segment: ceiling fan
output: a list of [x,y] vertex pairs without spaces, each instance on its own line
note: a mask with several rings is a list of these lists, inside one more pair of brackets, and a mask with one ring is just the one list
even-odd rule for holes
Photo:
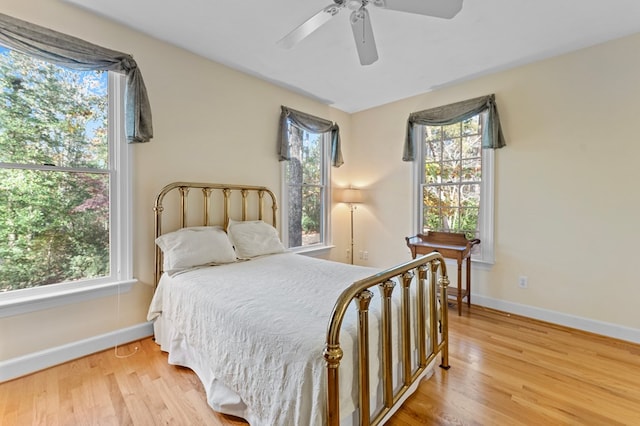
[[343,8],[351,9],[350,21],[361,65],[369,65],[375,62],[378,58],[373,32],[368,12],[366,8],[369,3],[381,8],[447,19],[451,19],[461,10],[463,0],[334,0],[333,4],[326,6],[277,42],[281,47],[291,48],[331,19]]

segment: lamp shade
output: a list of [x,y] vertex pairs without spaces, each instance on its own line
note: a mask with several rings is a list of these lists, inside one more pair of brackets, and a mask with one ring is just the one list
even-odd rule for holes
[[340,201],[346,203],[354,204],[355,203],[362,203],[362,194],[360,190],[355,188],[348,188],[344,189],[340,195]]

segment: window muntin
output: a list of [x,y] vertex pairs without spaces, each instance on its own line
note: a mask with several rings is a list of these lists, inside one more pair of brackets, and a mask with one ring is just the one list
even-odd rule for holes
[[327,241],[328,172],[328,151],[329,139],[328,134],[308,132],[289,123],[288,129],[290,160],[283,162],[284,190],[283,209],[286,213],[283,219],[283,239],[288,248],[303,249],[315,246],[325,246]]
[[0,47],[0,102],[3,107],[0,113],[0,260],[0,292],[6,294],[21,289],[55,291],[90,283],[110,282],[129,277],[129,265],[123,258],[127,253],[128,211],[127,149],[116,146],[122,139],[122,76],[108,72],[70,70]]
[[458,232],[465,233],[468,238],[480,238],[483,243],[473,248],[472,259],[493,263],[493,150],[482,148],[482,129],[485,113],[481,113],[468,119],[450,125],[440,126],[417,126],[418,152],[416,196],[418,201],[417,218],[417,231],[424,233],[429,231]]

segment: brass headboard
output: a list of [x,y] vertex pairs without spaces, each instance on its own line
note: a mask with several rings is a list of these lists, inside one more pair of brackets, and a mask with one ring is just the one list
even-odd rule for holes
[[[184,182],[175,182],[165,186],[156,197],[154,208],[155,216],[155,239],[167,232],[190,226],[211,226],[218,225],[226,228],[230,219],[241,220],[265,220],[265,204],[272,211],[270,223],[277,228],[277,204],[275,196],[272,191],[265,187],[230,184]],[[165,196],[177,193],[177,199],[173,206],[177,206],[177,210],[174,215],[178,222],[168,230],[163,230],[162,214],[165,210],[163,203]],[[157,284],[163,271],[163,255],[160,249],[156,244],[154,257],[155,263],[154,283]],[[200,189],[203,196],[189,199],[189,194],[191,189]],[[190,205],[200,207],[201,215],[192,216],[189,209]],[[265,193],[269,196],[265,202]]]

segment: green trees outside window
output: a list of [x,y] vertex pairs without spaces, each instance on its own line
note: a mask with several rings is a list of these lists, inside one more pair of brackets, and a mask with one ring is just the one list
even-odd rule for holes
[[288,247],[299,247],[322,243],[323,211],[323,203],[325,188],[322,157],[323,149],[323,135],[310,133],[290,124],[289,129],[291,159],[285,163],[285,177],[287,185],[288,226],[287,230],[288,238]]
[[468,238],[479,238],[478,222],[480,207],[482,172],[482,143],[481,114],[454,124],[443,126],[425,126],[424,152],[423,211],[423,233],[429,230],[437,231],[465,233]]
[[106,72],[82,72],[59,67],[0,47],[0,292],[104,276],[110,273],[109,227],[110,221],[110,167],[108,133],[108,81]]

